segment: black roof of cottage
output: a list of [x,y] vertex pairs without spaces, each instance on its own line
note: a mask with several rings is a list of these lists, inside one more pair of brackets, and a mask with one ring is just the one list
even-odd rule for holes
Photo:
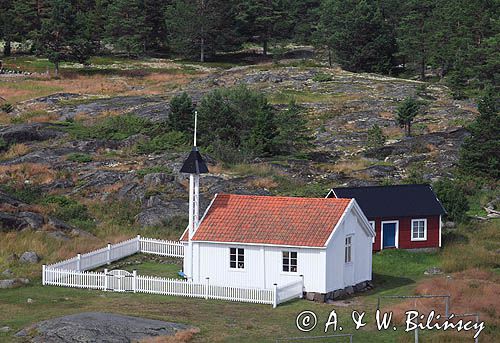
[[208,173],[208,168],[200,153],[197,147],[193,147],[191,151],[179,172],[185,173],[194,174],[201,174]]
[[446,212],[430,185],[420,184],[414,184],[410,185],[374,186],[360,187],[333,188],[327,197],[348,198],[354,198],[368,218],[384,217],[422,216],[446,214]]

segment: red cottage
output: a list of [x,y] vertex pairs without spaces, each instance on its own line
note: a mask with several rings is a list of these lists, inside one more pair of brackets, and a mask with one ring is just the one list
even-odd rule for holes
[[375,230],[376,234],[373,245],[373,251],[379,251],[383,249],[397,248],[402,249],[435,249],[441,247],[441,216],[446,213],[430,185],[396,185],[392,186],[373,186],[365,187],[333,188],[326,197],[347,198],[355,198],[361,208]]

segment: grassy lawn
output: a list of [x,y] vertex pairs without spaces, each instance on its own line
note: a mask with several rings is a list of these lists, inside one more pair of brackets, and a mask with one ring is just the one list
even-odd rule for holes
[[[328,315],[335,308],[339,317],[339,325],[343,327],[342,333],[355,332],[355,342],[411,342],[412,335],[405,333],[401,327],[396,331],[391,330],[379,332],[374,329],[374,314],[378,295],[397,294],[412,294],[416,281],[424,277],[423,271],[429,267],[439,265],[439,258],[437,254],[416,254],[399,251],[388,251],[374,255],[374,280],[376,288],[370,292],[351,298],[347,304],[320,304],[303,300],[294,301],[281,305],[275,310],[271,306],[167,296],[107,292],[75,289],[48,286],[42,287],[39,279],[35,279],[30,286],[0,291],[0,326],[9,326],[14,329],[9,333],[0,333],[0,341],[13,342],[12,333],[31,323],[50,318],[87,311],[101,311],[140,316],[155,319],[189,324],[200,328],[201,332],[195,336],[194,342],[273,342],[276,338],[285,337],[323,335]],[[133,262],[141,259],[141,255],[136,255],[118,263],[129,263],[119,268],[131,271],[135,268],[139,274],[175,277],[180,265],[145,261],[139,264]],[[318,326],[310,333],[304,334],[295,327],[295,318],[302,310],[313,310],[318,316]],[[354,330],[350,315],[353,309],[366,312],[368,325],[358,331]],[[433,335],[425,333],[423,337]],[[26,300],[32,298],[31,304]]]

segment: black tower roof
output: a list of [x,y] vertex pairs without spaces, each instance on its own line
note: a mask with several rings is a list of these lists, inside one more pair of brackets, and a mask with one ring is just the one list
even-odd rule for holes
[[208,168],[200,153],[197,147],[193,147],[191,151],[179,172],[185,173],[194,174],[201,174],[208,173]]

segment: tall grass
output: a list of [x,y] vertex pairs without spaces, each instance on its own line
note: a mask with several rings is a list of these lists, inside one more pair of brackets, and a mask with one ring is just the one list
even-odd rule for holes
[[[500,268],[500,260],[498,256],[498,249],[500,249],[500,220],[496,219],[485,223],[473,223],[462,226],[453,236],[455,240],[444,247],[442,254],[442,267],[447,272],[452,272],[463,271],[472,268]],[[449,233],[445,238],[451,236]]]

